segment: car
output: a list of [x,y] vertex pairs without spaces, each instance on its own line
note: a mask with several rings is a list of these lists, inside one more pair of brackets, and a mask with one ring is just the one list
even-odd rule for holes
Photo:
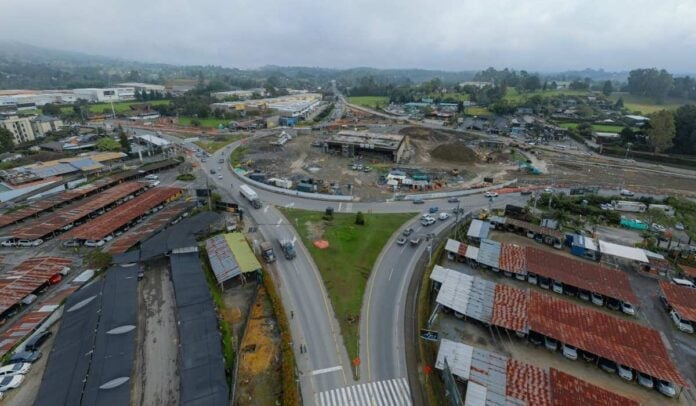
[[212,169],[210,169],[210,174],[216,174],[216,173],[215,169],[210,168]]
[[533,192],[529,189],[523,189],[520,191],[520,195],[531,195],[532,193]]
[[221,179],[219,180],[223,179],[223,175],[222,174],[218,174],[218,179]]
[[578,290],[578,292],[577,297],[585,301],[590,301],[590,294],[588,291],[582,290]]
[[618,364],[618,373],[621,378],[627,381],[632,381],[634,377],[634,374],[633,369],[624,365],[620,364]]
[[545,337],[544,340],[544,342],[545,348],[551,351],[556,351],[558,347],[558,342],[554,339],[549,337]]
[[677,327],[680,331],[692,334],[694,333],[694,329],[692,324],[688,320],[680,318],[680,315],[674,310],[670,310],[670,316],[672,320]]
[[676,397],[676,390],[673,384],[669,382],[662,380],[657,380],[656,387],[659,392],[664,395],[668,397],[672,398]]
[[620,191],[620,195],[623,196],[634,196],[635,194],[635,193],[627,189],[623,189]]
[[149,180],[157,180],[160,178],[157,175],[151,174],[144,177],[146,178],[144,179]]
[[515,273],[515,279],[519,280],[520,281],[525,281],[526,277],[525,274],[521,273]]
[[20,240],[17,242],[17,246],[20,247],[31,247],[31,241],[29,240]]
[[104,241],[107,242],[108,242],[114,239],[113,235],[109,235],[105,237],[104,236]]
[[448,203],[459,203],[459,199],[455,197],[452,197],[447,200]]
[[24,375],[14,375],[12,376],[7,376],[0,379],[0,392],[4,392],[13,389],[18,388],[25,379]]
[[591,303],[597,306],[603,306],[604,304],[604,299],[602,295],[593,292],[592,291],[590,295],[591,297]]
[[621,302],[621,311],[626,314],[634,316],[636,312],[635,313],[635,309],[631,303],[627,302]]
[[543,339],[539,334],[532,331],[529,335],[528,338],[531,343],[536,346],[539,346],[543,344]]
[[31,364],[27,363],[14,363],[0,367],[0,377],[16,375],[22,375],[27,373],[31,366]]
[[675,229],[681,231],[685,230],[685,227],[683,223],[676,223],[675,225]]
[[555,281],[553,281],[552,284],[552,291],[559,294],[563,294],[563,287],[562,283]]
[[534,274],[528,274],[527,277],[527,282],[531,284],[536,285],[538,281],[538,279],[536,275]]
[[415,199],[411,202],[414,204],[423,204],[425,203],[423,199]]
[[17,245],[18,245],[16,240],[10,240],[12,239],[4,241],[0,244],[3,247],[17,247]]
[[443,212],[439,214],[438,218],[442,221],[446,220],[450,217],[449,213]]
[[584,361],[585,360],[587,362],[595,362],[596,358],[597,359],[595,355],[589,352],[585,351],[581,351],[581,355]]
[[484,193],[484,196],[490,198],[498,197],[498,193],[490,191],[488,191]]
[[21,351],[13,354],[8,363],[33,363],[40,359],[43,353],[39,351],[31,352],[33,351]]
[[407,236],[411,235],[414,231],[413,228],[409,228],[411,227],[407,228],[402,232],[402,235],[407,237]]
[[407,241],[407,239],[403,237],[401,237],[397,239],[396,242],[397,245],[405,245]]
[[544,190],[545,193],[553,193],[553,188],[549,187],[546,187]]
[[422,226],[426,227],[431,225],[435,223],[435,219],[433,218],[425,218],[427,219],[422,219],[421,222]]
[[51,337],[52,333],[49,331],[43,331],[36,334],[29,339],[25,344],[25,351],[37,351],[43,344],[47,340]]
[[665,311],[669,312],[672,308],[665,296],[660,295],[659,298],[659,300],[663,307]]
[[652,223],[651,226],[651,230],[655,232],[661,233],[666,231],[666,227],[660,224],[656,223]]
[[151,182],[150,185],[151,187],[155,187],[160,185],[161,183],[158,179],[157,181]]
[[429,213],[433,214],[438,212],[439,210],[440,209],[436,206],[434,206],[429,208]]
[[611,373],[613,373],[612,374],[617,372],[617,367],[615,362],[607,359],[605,358],[600,358],[599,361],[599,367],[606,372]]
[[411,246],[416,246],[420,244],[421,240],[421,238],[419,237],[413,237],[415,238],[411,238],[410,243]]
[[654,387],[654,382],[653,378],[649,375],[645,374],[641,372],[638,372],[637,376],[637,380],[638,384],[644,387],[651,389]]
[[571,345],[566,344],[564,343],[562,347],[562,350],[563,356],[569,359],[573,360],[577,360],[578,356],[577,348]]
[[615,311],[619,311],[621,307],[619,301],[615,299],[609,298],[606,301],[606,307],[610,309]]
[[550,279],[544,277],[540,277],[539,280],[539,285],[542,289],[546,289],[546,290],[550,289]]
[[84,246],[89,247],[100,247],[104,245],[106,243],[102,240],[88,240],[84,242]]

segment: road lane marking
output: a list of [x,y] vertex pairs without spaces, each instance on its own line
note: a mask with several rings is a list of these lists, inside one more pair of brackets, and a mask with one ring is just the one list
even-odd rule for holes
[[342,203],[339,203],[338,210],[336,211],[340,212],[342,207]]
[[316,404],[320,406],[352,406],[363,405],[368,406],[377,405],[392,406],[390,405],[407,406],[412,405],[410,390],[406,378],[397,378],[342,387],[320,392],[314,395]]
[[392,275],[394,271],[395,267],[392,267],[392,268],[389,275],[388,280],[391,280]]
[[264,213],[267,213],[269,208],[269,205],[266,205],[264,208]]
[[314,376],[318,375],[332,372],[337,371],[342,369],[342,366],[338,365],[337,366],[321,369],[315,370],[310,373],[310,375]]
[[287,208],[291,208],[294,207],[295,203],[293,202],[287,204],[283,207]]
[[282,219],[279,219],[276,225],[276,228],[279,228],[282,222]]

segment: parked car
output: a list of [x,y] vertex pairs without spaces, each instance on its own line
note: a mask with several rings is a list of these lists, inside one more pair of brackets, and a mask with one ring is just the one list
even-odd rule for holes
[[631,304],[627,302],[622,302],[621,305],[621,311],[626,314],[634,316],[636,312],[635,309],[632,304]]
[[434,218],[430,217],[431,218],[425,218],[421,220],[421,224],[425,227],[429,226],[435,223],[436,222]]
[[559,294],[563,294],[563,287],[562,283],[555,281],[553,281],[552,284],[552,291]]
[[620,303],[618,300],[611,298],[607,298],[605,304],[606,302],[606,307],[612,310],[619,311],[621,307]]
[[520,195],[531,195],[532,193],[533,192],[529,189],[523,189],[520,191]]
[[27,363],[14,363],[0,367],[0,377],[22,374],[22,375],[27,373],[31,366],[31,364]]
[[659,298],[659,300],[663,307],[665,311],[669,312],[672,308],[665,296],[660,295]]
[[88,240],[84,242],[84,246],[91,247],[100,247],[104,245],[106,241],[102,240]]
[[539,287],[541,287],[543,289],[549,290],[550,288],[550,279],[549,279],[545,277],[540,277],[539,280]]
[[404,230],[402,234],[406,237],[411,235],[414,232],[413,228],[408,228]]
[[415,199],[411,202],[413,202],[413,204],[424,204],[424,200],[420,199]]
[[632,369],[631,368],[621,364],[618,364],[618,373],[621,378],[628,381],[632,381],[634,377],[634,373]]
[[75,247],[79,247],[80,245],[80,243],[78,241],[74,240],[68,240],[62,243],[62,245],[63,247],[68,248]]
[[694,330],[693,326],[687,319],[682,319],[679,315],[675,310],[670,310],[670,316],[672,320],[679,330],[688,333],[693,334]]
[[544,190],[545,193],[553,193],[553,188],[549,187],[546,187]]
[[498,193],[496,192],[488,191],[484,193],[484,196],[490,198],[498,197]]
[[396,242],[397,245],[405,245],[407,241],[406,239],[407,238],[401,237],[397,239]]
[[652,223],[651,228],[652,231],[656,232],[661,233],[666,231],[666,227],[660,224],[656,223]]
[[587,291],[580,289],[578,292],[577,296],[582,300],[586,301],[590,301],[590,293]]
[[603,370],[609,373],[616,373],[617,371],[617,367],[615,362],[604,358],[600,358],[599,361],[599,367]]
[[581,351],[581,355],[584,361],[585,360],[587,362],[595,362],[596,358],[597,357],[593,354],[589,352],[585,351]]
[[433,214],[438,212],[439,211],[439,207],[435,206],[429,208],[429,213]]
[[676,223],[675,225],[675,229],[681,231],[685,230],[685,225],[684,227],[683,223]]
[[49,331],[43,331],[36,334],[28,340],[25,344],[25,351],[37,351],[43,344],[47,340],[51,337],[52,333]]
[[538,280],[536,275],[534,274],[529,274],[528,273],[527,278],[528,283],[535,285],[537,284]]
[[528,338],[530,342],[536,346],[539,346],[543,344],[543,340],[541,336],[537,333],[531,332],[530,333]]
[[40,359],[43,354],[39,351],[34,352],[28,351],[23,351],[15,353],[10,359],[9,363],[33,363]]
[[654,382],[653,378],[649,375],[645,374],[641,372],[638,372],[637,377],[637,381],[641,386],[652,389],[654,386]]
[[13,239],[9,239],[7,240],[6,240],[1,243],[0,244],[3,247],[16,247],[17,245],[17,241]]
[[565,357],[572,360],[577,360],[578,356],[577,348],[573,346],[567,344],[563,344],[562,352]]
[[662,380],[657,380],[656,385],[657,390],[662,394],[668,397],[672,398],[676,397],[676,389],[672,383]]
[[458,203],[459,201],[459,199],[455,197],[452,197],[447,200],[448,203]]
[[558,347],[558,342],[554,339],[549,337],[545,337],[544,340],[544,342],[545,348],[551,351],[556,351]]
[[13,375],[11,376],[7,376],[0,379],[0,392],[4,392],[13,389],[18,388],[25,379],[24,375]]
[[634,196],[635,194],[635,193],[627,189],[623,189],[620,191],[620,195],[623,196]]
[[604,299],[602,295],[592,292],[590,296],[591,296],[591,300],[592,304],[599,306],[603,306],[604,304]]

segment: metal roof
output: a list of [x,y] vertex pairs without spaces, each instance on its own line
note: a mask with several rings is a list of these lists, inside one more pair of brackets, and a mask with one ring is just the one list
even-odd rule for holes
[[500,261],[501,243],[496,241],[487,239],[482,239],[480,245],[477,260],[481,264],[496,268],[500,268]]
[[510,286],[501,284],[495,285],[495,292],[491,322],[492,324],[516,331],[528,333],[527,309],[528,297],[528,291],[514,288]]
[[252,272],[260,270],[262,267],[250,247],[243,234],[241,233],[230,233],[223,235],[236,261],[239,265],[241,272],[244,273]]
[[460,256],[465,256],[467,251],[468,246],[465,244],[458,241],[452,239],[448,239],[446,243],[445,249],[446,251],[454,253]]
[[626,246],[612,243],[602,240],[598,240],[599,244],[599,248],[602,255],[609,255],[645,263],[649,262],[645,252],[643,249]]
[[501,270],[513,273],[526,275],[527,271],[526,266],[526,247],[513,244],[502,244],[499,262],[499,266]]
[[468,246],[466,252],[465,257],[473,260],[477,260],[479,252],[479,248],[474,246],[469,245],[471,246]]
[[145,214],[149,210],[174,198],[182,192],[182,189],[173,187],[157,187],[151,189],[128,201],[112,210],[108,215],[101,216],[87,223],[73,229],[59,236],[61,240],[79,239],[86,240],[100,240],[139,217]]
[[562,241],[564,237],[564,233],[560,231],[546,227],[544,227],[531,223],[513,218],[507,217],[504,224],[532,231],[538,234],[551,236],[556,238]]
[[527,246],[526,253],[527,272],[550,278],[554,280],[574,287],[601,294],[605,296],[638,305],[639,301],[632,289],[627,274],[621,271],[603,267],[598,264],[550,252],[536,247]]
[[206,249],[210,263],[218,284],[222,284],[226,281],[235,277],[241,274],[241,269],[223,235],[218,235],[206,240]]
[[485,322],[490,322],[491,316],[493,312],[493,303],[495,291],[495,284],[477,277],[470,276],[458,271],[446,268],[440,267],[431,274],[431,279],[435,280],[440,279],[442,284],[436,300],[440,304],[474,319]]
[[696,323],[696,289],[663,281],[660,281],[660,286],[666,298],[669,303],[679,315],[680,317]]
[[475,349],[471,346],[459,343],[446,339],[441,339],[436,361],[435,368],[440,369],[444,369],[445,358],[449,367],[453,374],[463,379],[468,380],[471,367],[473,351]]
[[600,356],[614,361],[663,380],[684,386],[686,382],[672,362],[659,332],[650,328],[587,308],[537,292],[530,292],[528,307],[529,329]]
[[53,276],[57,274],[63,269],[72,265],[72,260],[59,257],[36,257],[24,261],[11,270],[3,274],[0,280],[0,313],[4,312],[15,305],[25,297],[47,282]]
[[487,238],[489,233],[490,227],[490,223],[478,219],[474,219],[471,223],[469,228],[467,232],[467,236],[474,238]]
[[551,399],[554,406],[579,405],[616,406],[638,406],[639,402],[617,394],[597,386],[554,368],[550,368],[550,383]]

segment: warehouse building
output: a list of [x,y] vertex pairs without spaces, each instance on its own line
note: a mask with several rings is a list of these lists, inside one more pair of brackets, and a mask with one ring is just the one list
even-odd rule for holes
[[380,155],[388,157],[395,163],[399,163],[404,154],[406,142],[406,136],[395,134],[385,134],[362,131],[351,131],[345,130],[333,135],[328,139],[324,141],[323,147],[326,152],[333,151],[340,151],[344,157],[353,157],[357,155]]

